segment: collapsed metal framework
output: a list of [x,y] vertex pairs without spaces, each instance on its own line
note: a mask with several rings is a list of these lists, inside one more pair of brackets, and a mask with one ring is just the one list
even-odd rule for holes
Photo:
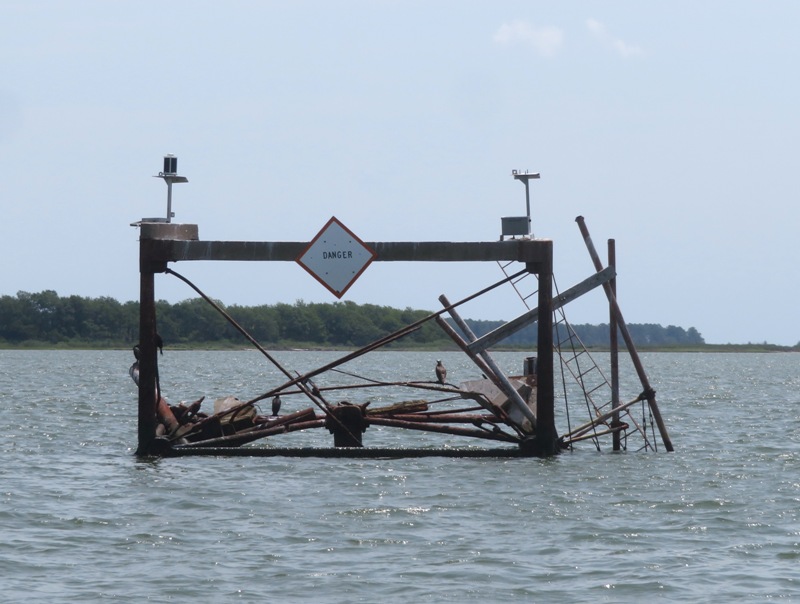
[[[623,335],[645,390],[636,400],[619,406],[617,398],[611,410],[595,408],[594,417],[566,435],[572,442],[597,436],[597,426],[609,426],[617,450],[619,433],[627,426],[618,419],[635,402],[646,399],[668,451],[673,450],[652,392],[613,295],[613,266],[603,269],[580,216],[578,220],[598,272],[566,292],[553,296],[553,246],[550,240],[524,238],[497,242],[374,242],[365,244],[376,252],[375,261],[481,262],[522,263],[525,269],[501,282],[511,282],[520,275],[534,275],[538,280],[535,308],[481,338],[474,335],[455,309],[464,301],[452,303],[444,296],[439,297],[444,309],[430,316],[461,347],[502,394],[507,406],[499,406],[478,392],[467,392],[442,384],[396,384],[472,399],[476,407],[458,410],[466,413],[431,412],[412,403],[387,410],[373,410],[367,415],[366,405],[329,404],[311,378],[408,333],[415,325],[348,355],[337,362],[304,375],[291,375],[226,314],[226,318],[286,375],[288,382],[258,398],[233,406],[221,414],[231,422],[256,401],[294,389],[314,402],[324,414],[320,416],[311,408],[278,417],[276,410],[270,418],[250,418],[245,430],[204,439],[197,446],[186,442],[185,435],[196,436],[211,420],[219,422],[219,415],[187,426],[171,425],[169,439],[157,434],[162,411],[166,405],[160,394],[156,352],[159,338],[156,332],[155,273],[172,274],[185,281],[212,305],[216,304],[186,279],[169,268],[169,263],[197,260],[241,261],[295,261],[308,244],[304,242],[199,241],[197,226],[143,221],[140,225],[140,316],[138,441],[137,455],[253,455],[269,453],[269,449],[235,448],[242,444],[274,434],[325,426],[333,433],[336,455],[408,456],[418,454],[446,454],[442,451],[382,450],[362,449],[360,435],[366,424],[444,432],[517,444],[517,449],[496,449],[482,452],[494,456],[523,455],[547,456],[557,453],[564,445],[564,437],[558,437],[555,425],[553,313],[571,300],[602,284],[606,290],[613,319]],[[538,364],[524,382],[510,382],[494,364],[486,349],[533,321],[538,323],[537,342]],[[284,450],[282,454],[334,455],[334,450]],[[475,426],[439,428],[437,423],[450,420]],[[447,312],[464,335],[460,335],[441,316]],[[454,455],[481,454],[478,450],[446,452]],[[501,429],[511,427],[510,434]]]

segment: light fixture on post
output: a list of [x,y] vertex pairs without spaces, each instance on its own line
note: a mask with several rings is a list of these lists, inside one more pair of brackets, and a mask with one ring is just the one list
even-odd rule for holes
[[522,181],[525,186],[526,202],[526,216],[518,217],[501,217],[502,228],[501,241],[507,236],[520,236],[527,237],[532,235],[531,228],[531,211],[530,206],[529,183],[529,179],[540,179],[540,173],[523,172],[516,170],[512,170],[512,175],[514,179]]
[[162,178],[168,186],[167,199],[167,209],[166,222],[170,223],[174,213],[172,210],[172,183],[184,183],[188,182],[187,177],[177,175],[177,157],[172,154],[164,155],[163,171],[154,177]]

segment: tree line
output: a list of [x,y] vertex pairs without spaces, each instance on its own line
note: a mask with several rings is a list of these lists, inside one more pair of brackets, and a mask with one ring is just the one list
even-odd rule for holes
[[[39,293],[18,292],[16,296],[0,296],[0,345],[7,347],[44,346],[121,348],[134,345],[138,340],[139,302],[121,302],[109,297],[91,298],[76,296],[60,297],[55,291],[47,290]],[[424,319],[431,311],[353,303],[349,301],[329,303],[306,303],[301,300],[291,304],[282,303],[256,306],[220,305],[250,335],[266,347],[355,347],[362,346]],[[165,301],[156,302],[157,328],[166,345],[227,347],[242,345],[246,341],[225,318],[203,299],[195,298],[172,304]],[[647,347],[694,346],[706,344],[697,329],[653,324],[630,324],[629,329],[635,344]],[[398,347],[452,348],[454,344],[433,321],[428,321],[394,344]],[[571,325],[580,340],[588,347],[605,347],[609,341],[609,325]],[[499,346],[534,348],[537,340],[537,326],[535,322],[504,340]],[[479,337],[502,325],[503,321],[467,320],[468,325]],[[568,336],[562,327],[556,327],[556,340]]]

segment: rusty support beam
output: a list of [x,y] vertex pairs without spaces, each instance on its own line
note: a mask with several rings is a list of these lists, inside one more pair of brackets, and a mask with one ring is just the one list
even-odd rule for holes
[[606,412],[595,417],[589,421],[573,429],[562,437],[565,439],[571,439],[587,432],[597,426],[605,423],[609,418],[618,417],[621,412],[626,410],[633,405],[644,400],[644,396],[640,395],[634,399],[623,404],[618,405]]
[[230,435],[213,438],[201,441],[195,441],[183,444],[173,444],[172,449],[175,450],[210,447],[237,447],[265,437],[314,428],[320,428],[325,426],[326,419],[321,418],[311,420],[286,423],[273,427],[269,427],[257,430],[252,430],[244,431]]
[[388,459],[434,457],[461,458],[518,458],[524,456],[518,447],[492,448],[487,449],[467,448],[369,448],[365,447],[333,448],[301,447],[297,448],[261,447],[175,447],[164,454],[173,457],[200,456],[255,457],[329,458],[374,459],[384,460]]
[[151,224],[141,224],[139,259],[140,281],[139,362],[138,423],[138,446],[135,455],[144,456],[161,454],[161,447],[157,447],[156,430],[158,423],[158,408],[161,393],[159,393],[156,350],[157,346],[154,274],[166,271],[167,261],[159,255],[159,243],[187,238],[197,239],[197,225],[180,225],[161,223]]
[[140,275],[140,311],[139,344],[140,351],[139,368],[138,415],[138,447],[136,453],[139,457],[153,454],[156,435],[158,394],[156,384],[156,321],[154,289],[154,274],[142,268]]
[[[485,364],[490,370],[501,390],[508,398],[515,407],[519,410],[521,414],[529,420],[533,428],[537,427],[537,418],[516,390],[486,351],[481,351],[479,354]],[[449,313],[458,326],[470,341],[474,341],[476,338],[475,334],[452,306],[445,295],[440,295],[439,300],[446,308],[450,308]]]
[[[669,435],[656,401],[655,392],[652,388],[630,334],[615,296],[608,283],[603,286],[613,314],[618,324],[619,330],[626,344],[630,356],[641,383],[650,408],[657,425],[664,444],[667,451],[672,452],[673,448]],[[578,216],[576,220],[596,270],[602,270],[602,265],[582,216]]]
[[369,424],[423,431],[441,433],[483,439],[507,442],[518,442],[518,438],[507,434],[501,431],[496,432],[486,430],[465,428],[461,427],[412,421],[406,421],[392,418],[374,417],[369,417]]
[[[538,320],[539,309],[537,307],[527,312],[473,341],[468,346],[470,351],[478,353],[499,342]],[[613,266],[607,268],[589,277],[580,283],[566,290],[552,300],[552,310],[556,310],[615,277]]]
[[368,419],[375,417],[383,417],[412,422],[445,423],[469,423],[474,425],[485,423],[495,425],[499,422],[498,418],[490,414],[435,413],[418,412],[420,413],[396,413],[385,415],[375,416],[367,415]]
[[[547,248],[553,244],[547,240],[513,240],[500,242],[365,242],[377,254],[375,261],[418,261],[441,262],[495,261],[518,261],[537,266],[547,258]],[[167,262],[202,260],[237,261],[295,261],[308,246],[308,242],[255,242],[152,239],[149,244],[148,256],[154,261],[162,263],[165,269]]]
[[[535,439],[529,443],[524,443],[523,450],[528,453],[540,456],[556,455],[561,449],[555,425],[553,359],[553,249],[552,242],[548,241],[545,251],[546,253],[538,267],[539,284],[538,295],[538,306],[539,310],[537,336],[537,422]],[[530,271],[534,268],[529,266]]]
[[[611,393],[612,408],[616,408],[619,404],[620,397],[619,370],[619,363],[618,326],[616,318],[610,306],[609,307],[609,317],[610,335],[609,333],[610,351]],[[616,273],[616,251],[614,239],[609,239],[607,243],[608,249],[608,264]],[[620,430],[614,430],[612,437],[612,451],[621,451],[621,439]],[[612,415],[611,427],[617,427],[620,422],[620,416],[618,411]],[[616,286],[616,277],[609,282],[610,289],[616,300],[617,293]]]

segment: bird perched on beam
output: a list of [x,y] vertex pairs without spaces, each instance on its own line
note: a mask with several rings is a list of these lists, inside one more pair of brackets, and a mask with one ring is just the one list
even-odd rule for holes
[[446,368],[443,365],[441,360],[437,360],[437,363],[435,369],[436,378],[438,383],[444,385],[445,383],[447,372]]
[[281,406],[281,399],[279,395],[277,395],[273,398],[272,405],[272,415],[273,417],[277,417],[279,413]]

